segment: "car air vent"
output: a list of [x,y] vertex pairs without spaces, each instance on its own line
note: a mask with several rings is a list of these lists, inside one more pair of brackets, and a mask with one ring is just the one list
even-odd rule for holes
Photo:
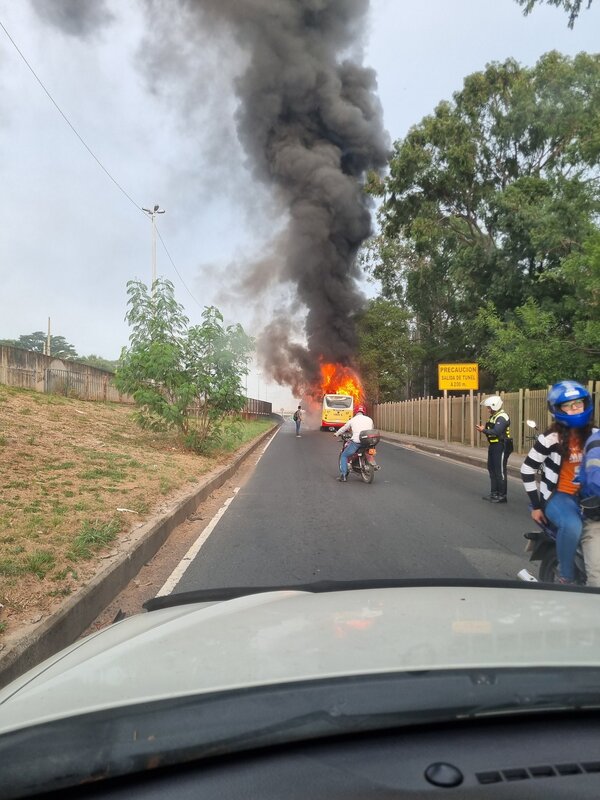
[[531,779],[556,777],[574,775],[585,773],[600,773],[600,761],[595,762],[567,763],[552,765],[540,765],[526,768],[522,767],[476,773],[476,778],[480,784],[488,784],[519,781]]

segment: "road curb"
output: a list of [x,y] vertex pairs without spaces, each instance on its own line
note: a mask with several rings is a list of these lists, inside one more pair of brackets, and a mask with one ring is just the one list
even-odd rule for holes
[[[447,449],[443,446],[411,440],[404,440],[387,436],[381,431],[381,440],[386,442],[400,444],[406,447],[413,447],[422,451],[441,456],[464,463],[479,467],[487,471],[487,453],[485,457],[479,457]],[[520,466],[516,466],[509,463],[507,466],[507,471],[510,476],[520,478]]]
[[74,642],[155,554],[165,542],[173,529],[186,520],[210,494],[224,484],[237,470],[244,461],[280,426],[277,422],[274,426],[248,445],[230,463],[208,478],[188,496],[179,501],[160,519],[143,525],[135,532],[138,538],[132,547],[119,555],[87,584],[70,597],[59,610],[22,637],[4,653],[0,654],[0,689],[41,662]]

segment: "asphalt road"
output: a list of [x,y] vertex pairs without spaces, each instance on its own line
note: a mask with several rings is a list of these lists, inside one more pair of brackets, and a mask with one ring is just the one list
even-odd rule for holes
[[362,483],[358,476],[351,476],[346,484],[336,482],[339,443],[331,433],[303,430],[302,438],[296,438],[293,425],[287,422],[276,434],[247,482],[241,487],[175,588],[176,592],[218,587],[293,584],[319,580],[352,580],[386,578],[471,578],[514,579],[519,569],[528,565],[522,533],[531,527],[525,494],[518,479],[509,478],[509,502],[505,505],[491,505],[480,498],[490,489],[487,471],[393,444],[379,443],[377,459],[382,466],[371,485]]

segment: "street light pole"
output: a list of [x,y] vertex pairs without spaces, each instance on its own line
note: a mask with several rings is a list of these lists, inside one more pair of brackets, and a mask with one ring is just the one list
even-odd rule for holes
[[152,226],[152,276],[151,291],[154,292],[154,285],[157,279],[156,272],[156,235],[155,218],[157,214],[164,214],[166,210],[160,209],[159,204],[155,204],[152,210],[145,208],[141,209],[151,218]]

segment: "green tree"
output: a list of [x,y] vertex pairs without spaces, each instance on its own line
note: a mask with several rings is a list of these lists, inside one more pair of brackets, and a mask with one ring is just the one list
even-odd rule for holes
[[410,321],[411,339],[414,345],[403,385],[396,390],[409,397],[416,395],[428,396],[437,390],[437,361],[453,360],[457,353],[462,353],[461,360],[466,356],[471,357],[473,348],[466,346],[462,313],[461,289],[447,280],[443,262],[418,251],[410,241],[379,236],[366,245],[370,256],[363,255],[363,267],[381,282],[382,298],[396,302]]
[[357,329],[359,341],[358,353],[359,369],[367,396],[374,402],[384,402],[403,399],[410,384],[413,364],[420,354],[418,345],[412,339],[409,322],[409,314],[392,301],[380,297],[370,301],[367,308],[357,320]]
[[496,383],[508,391],[514,391],[521,387],[542,388],[559,380],[567,378],[584,381],[589,378],[589,357],[585,349],[573,340],[552,312],[542,310],[533,298],[529,298],[524,305],[517,308],[508,320],[501,319],[491,303],[479,310],[475,323],[485,333],[486,343],[479,356],[480,363],[496,376]]
[[582,250],[575,252],[560,265],[560,271],[565,282],[573,287],[572,313],[574,320],[574,340],[586,355],[587,361],[587,378],[596,380],[600,374],[600,231],[594,230],[584,243]]
[[79,363],[85,364],[90,366],[109,371],[115,372],[119,362],[118,360],[109,360],[95,354],[91,354],[88,356],[80,356],[78,359]]
[[[19,336],[18,340],[1,340],[1,344],[13,346],[37,352],[44,353],[46,348],[47,336],[43,331],[36,331],[31,334]],[[57,358],[69,360],[77,359],[78,355],[74,347],[61,336],[51,336],[50,346],[51,350],[51,355]]]
[[156,430],[174,428],[180,431],[187,446],[199,452],[206,451],[220,440],[224,420],[232,412],[242,410],[245,400],[242,390],[242,378],[246,373],[252,342],[240,325],[224,326],[222,314],[214,307],[205,307],[200,325],[190,327],[182,306],[175,300],[173,284],[169,281],[159,279],[154,285],[152,294],[142,282],[132,281],[127,284],[129,298],[126,318],[131,327],[130,346],[123,350],[115,380],[120,391],[131,394],[138,405],[137,420],[142,427]]
[[40,352],[45,352],[47,340],[46,334],[42,331],[37,331],[30,334],[20,336],[15,345],[25,349]]
[[424,348],[424,376],[434,376],[436,360],[475,358],[485,343],[481,327],[471,325],[480,308],[491,302],[502,320],[530,298],[553,315],[569,336],[573,330],[573,316],[568,305],[576,290],[560,267],[562,261],[580,250],[593,228],[600,205],[598,182],[600,178],[600,56],[580,54],[572,60],[553,51],[542,57],[533,69],[521,67],[514,60],[488,65],[484,71],[466,77],[463,89],[410,130],[406,138],[395,143],[389,177],[371,187],[382,199],[379,218],[382,233],[370,259],[370,272],[381,281],[384,297],[395,298],[409,311]]
[[[580,13],[583,0],[516,0],[517,3],[524,8],[524,12],[526,15],[530,13],[536,5],[544,3],[558,7],[563,7],[569,14],[569,27],[573,28],[575,21]],[[587,9],[591,7],[593,0],[588,0]]]
[[58,358],[70,360],[78,359],[78,355],[74,347],[61,336],[51,336],[51,355]]

